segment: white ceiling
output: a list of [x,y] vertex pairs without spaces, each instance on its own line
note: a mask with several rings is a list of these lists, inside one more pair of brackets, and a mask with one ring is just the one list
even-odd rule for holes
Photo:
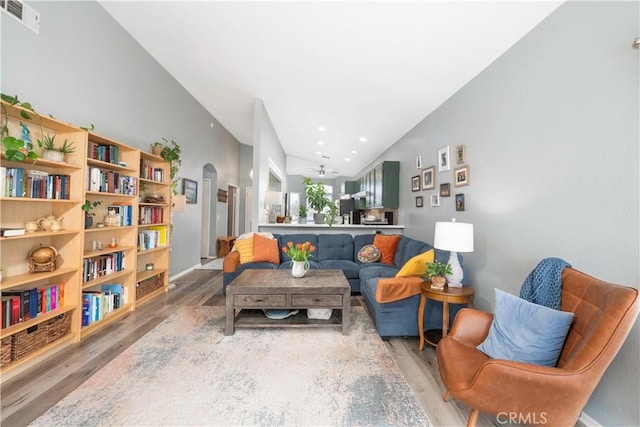
[[[254,97],[263,100],[286,154],[288,174],[313,175],[309,168],[324,167],[340,171],[339,175],[352,177],[485,68],[560,5],[561,1],[450,1],[258,2],[101,1],[102,6],[230,132],[243,144],[252,145]],[[325,133],[318,130],[320,124],[326,128]],[[331,159],[322,158],[318,151]]]

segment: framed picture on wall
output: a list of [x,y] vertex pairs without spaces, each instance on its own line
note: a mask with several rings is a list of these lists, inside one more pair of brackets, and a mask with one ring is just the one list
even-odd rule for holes
[[464,145],[460,145],[456,146],[455,151],[456,164],[462,164],[466,162],[466,146]]
[[189,204],[197,204],[197,181],[192,180],[183,178],[183,183],[182,194],[185,195],[186,203]]
[[441,148],[438,152],[438,171],[441,172],[450,170],[450,157],[449,146],[448,146]]
[[419,208],[423,207],[423,196],[417,196],[416,199],[416,207],[420,207]]
[[459,168],[454,171],[454,185],[457,187],[468,185],[469,185],[470,172],[469,167],[468,165]]
[[434,189],[435,185],[435,166],[431,166],[422,170],[422,182],[421,180],[422,186],[422,190]]
[[421,169],[422,167],[422,160],[421,155],[417,155],[419,156],[416,156],[416,167],[417,169]]
[[455,199],[456,211],[465,211],[465,200],[463,192],[455,195]]
[[411,180],[411,187],[413,192],[420,191],[420,176],[413,176]]
[[430,197],[430,202],[432,207],[436,207],[440,206],[440,198],[439,194],[432,194]]
[[442,183],[444,184],[440,184],[440,197],[450,197],[450,183]]

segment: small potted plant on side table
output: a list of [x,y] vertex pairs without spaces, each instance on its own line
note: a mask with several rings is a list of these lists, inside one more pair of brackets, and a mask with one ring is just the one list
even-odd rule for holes
[[425,270],[426,277],[430,279],[432,289],[443,289],[446,283],[445,275],[452,273],[452,269],[450,264],[443,264],[436,260],[426,263],[426,272]]

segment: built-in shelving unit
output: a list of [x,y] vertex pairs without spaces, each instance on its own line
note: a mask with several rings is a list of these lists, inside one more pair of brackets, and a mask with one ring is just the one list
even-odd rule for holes
[[[25,119],[22,108],[2,102],[2,123],[13,137],[28,134],[34,143],[45,135],[55,136],[55,142],[67,140],[74,143],[75,151],[60,162],[44,160],[8,161],[3,155],[0,161],[2,182],[0,186],[1,228],[26,228],[27,222],[54,216],[61,225],[60,229],[40,230],[9,237],[0,237],[2,314],[8,322],[1,330],[1,372],[6,373],[27,362],[43,360],[55,347],[79,341],[168,290],[171,202],[170,167],[163,159],[114,140],[29,111],[30,119]],[[56,265],[49,270],[31,271],[33,265],[28,258],[33,248],[52,247],[57,252]],[[101,201],[93,210],[93,225],[85,229],[83,203]],[[44,183],[32,184],[35,179],[51,181],[48,194]],[[20,315],[13,316],[15,307]]]

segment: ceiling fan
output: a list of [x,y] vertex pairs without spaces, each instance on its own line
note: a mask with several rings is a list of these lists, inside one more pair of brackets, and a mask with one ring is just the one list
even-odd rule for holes
[[324,165],[320,165],[320,167],[319,169],[313,168],[309,168],[310,171],[313,171],[318,173],[318,176],[323,177],[324,177],[326,173],[330,173],[335,174],[339,173],[339,171],[331,168],[325,169]]

